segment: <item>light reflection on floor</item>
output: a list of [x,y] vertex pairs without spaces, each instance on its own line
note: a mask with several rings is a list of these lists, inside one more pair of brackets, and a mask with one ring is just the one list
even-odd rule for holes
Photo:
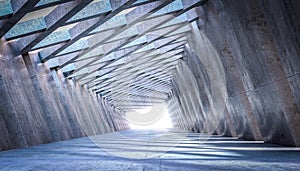
[[188,134],[182,131],[165,129],[161,130],[129,130],[108,134],[82,138],[36,146],[34,147],[0,152],[0,170],[119,170],[180,170],[280,170],[299,170],[300,166],[300,148],[283,147],[278,145],[264,143],[261,141],[247,141],[229,137],[211,136],[200,134]]

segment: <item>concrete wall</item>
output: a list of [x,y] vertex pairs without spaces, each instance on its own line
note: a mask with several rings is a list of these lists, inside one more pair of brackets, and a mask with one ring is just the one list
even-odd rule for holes
[[25,147],[49,142],[65,140],[73,138],[116,131],[122,129],[127,129],[128,127],[122,118],[123,113],[112,108],[103,100],[94,95],[86,89],[71,80],[66,80],[61,72],[54,70],[50,70],[43,64],[38,64],[38,58],[35,53],[23,57],[13,50],[11,44],[2,40],[0,43],[0,134],[0,151],[14,148]]
[[[264,140],[270,142],[294,146],[300,146],[300,93],[299,89],[300,51],[300,15],[299,11],[300,1],[294,0],[285,1],[263,0],[242,0],[236,1],[213,0],[208,2],[198,10],[200,18],[197,22],[197,27],[193,27],[194,31],[186,51],[185,63],[178,67],[171,101],[176,101],[180,104],[191,104],[185,107],[175,107],[172,103],[175,120],[182,111],[187,120],[177,120],[177,126],[206,132],[240,137],[252,140]],[[190,81],[187,77],[180,76],[185,67],[186,64],[195,78],[198,88],[199,99],[187,98],[182,98],[183,94],[191,88],[184,87],[186,83],[190,86]],[[217,99],[222,99],[226,105],[221,104]],[[204,124],[206,129],[201,129]],[[195,110],[191,102],[195,104]],[[209,60],[220,58],[217,60]]]

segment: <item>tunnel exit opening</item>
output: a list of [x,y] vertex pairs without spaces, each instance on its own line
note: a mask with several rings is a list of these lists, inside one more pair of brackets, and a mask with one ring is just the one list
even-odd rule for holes
[[169,113],[167,109],[166,104],[162,103],[161,104],[157,104],[139,109],[135,109],[131,111],[126,113],[126,118],[128,122],[131,129],[168,129],[173,128],[173,126]]

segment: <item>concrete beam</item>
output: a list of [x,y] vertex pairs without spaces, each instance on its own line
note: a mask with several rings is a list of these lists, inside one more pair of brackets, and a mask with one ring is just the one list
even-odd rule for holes
[[0,38],[1,38],[23,17],[30,11],[39,1],[40,0],[11,0],[11,7],[13,12],[13,16],[8,19],[4,21],[1,21],[0,26]]
[[119,98],[124,97],[137,99],[141,98],[142,99],[153,99],[166,100],[166,97],[162,98],[163,97],[158,97],[145,95],[133,94],[126,92],[121,92],[113,93],[110,92],[106,93],[106,95],[101,95],[110,99],[109,96],[111,97],[112,96],[116,97],[114,98]]
[[[98,89],[94,89],[94,92],[99,92],[99,91],[103,92],[107,92],[109,91],[113,92],[120,91],[128,91],[126,90],[133,92],[131,91],[140,90],[144,90],[150,92],[154,92],[160,94],[166,94],[170,92],[168,91],[169,92],[161,91],[158,89],[148,88],[142,85],[141,86],[136,84],[132,84],[127,82],[123,82],[119,84],[114,84],[114,86],[111,86],[103,88]],[[152,84],[153,86],[153,83],[149,83]]]
[[[170,83],[168,81],[162,80],[157,76],[151,75],[146,73],[144,74],[143,74],[136,76],[132,79],[138,79],[138,78],[142,79],[143,77],[152,80],[152,84],[158,83],[162,85],[169,86],[170,86]],[[112,81],[108,80],[105,80],[105,83],[98,83],[91,87],[90,88],[96,89],[103,88],[107,88],[108,85],[106,84],[109,83],[111,85],[119,83],[129,82],[127,81],[133,80],[129,78],[128,79],[124,81],[122,80],[110,80]]]
[[62,4],[73,0],[40,0],[36,5],[33,10],[35,11],[38,10],[46,8],[53,6]]
[[[169,54],[167,53],[172,54],[174,54],[172,53],[177,51],[170,52],[173,50],[174,46],[170,46],[172,47],[168,49],[169,48],[164,48],[163,50],[159,49],[157,50],[159,50],[164,53],[160,54],[163,56]],[[105,72],[101,75],[99,75],[99,77],[94,81],[98,80],[102,80],[106,78],[107,77],[102,77],[102,75],[109,73],[113,70],[113,69],[111,70],[107,70],[109,71]],[[132,60],[136,60],[136,59],[141,57],[145,55],[144,53],[139,55],[133,55],[132,57],[132,55],[129,57],[134,59]],[[126,61],[131,62],[130,59],[126,58]],[[170,39],[172,40],[168,39],[170,40],[169,44],[170,43],[173,41],[175,40],[173,39],[174,40]],[[115,57],[113,58],[119,58],[117,57],[113,56]]]
[[[134,93],[137,94],[141,95],[144,94],[159,94],[163,96],[168,95],[166,94],[170,93],[171,89],[168,89],[168,91],[162,91],[157,89],[151,88],[147,88],[144,86],[128,85],[124,85],[124,87],[122,87],[111,89],[107,88],[109,89],[96,90],[95,92],[100,92],[104,95],[109,92],[113,93],[114,94],[120,92],[128,92],[132,94]],[[129,91],[128,89],[129,89],[131,90]],[[125,87],[129,87],[127,88]]]
[[[59,27],[63,25],[64,25],[64,23],[75,15],[75,16],[80,14],[79,12],[87,6],[91,5],[92,0],[74,0],[76,1],[71,1],[60,5],[55,8],[51,13],[44,18],[46,27],[44,32],[33,35],[28,36],[20,39],[18,42],[19,49],[20,49],[22,54],[24,54],[28,52],[36,45]],[[45,45],[47,40],[44,40]]]
[[[86,64],[78,64],[82,66],[77,67],[77,70],[79,70],[85,67],[89,64],[89,65],[93,65],[98,63],[102,63],[101,62],[106,60],[106,56],[103,57],[99,60],[97,60],[98,58],[93,55],[88,55],[93,57],[94,58],[89,60],[91,61],[87,62],[83,62]],[[144,36],[142,37],[136,40],[139,40],[133,43],[136,43],[134,44],[131,43],[127,45],[130,45],[125,47],[129,48],[127,47],[132,47],[134,45],[138,45],[137,43],[143,44],[147,40],[143,40],[147,38],[146,37]],[[163,46],[163,42],[162,42],[158,40],[160,42],[154,42],[156,47],[159,48],[161,48],[158,46]],[[86,58],[87,54],[81,57],[82,58]],[[180,38],[177,36],[178,37],[172,36],[170,37],[173,38]],[[104,51],[100,51],[102,52],[101,54],[105,53]],[[114,55],[112,54],[108,55],[107,56],[109,56]],[[164,39],[170,39],[168,38],[161,38]],[[118,44],[118,42],[115,42],[115,44]],[[106,45],[109,47],[112,45]],[[102,49],[103,49],[103,45],[102,47],[99,47]],[[178,34],[181,35],[183,36],[183,34]],[[127,50],[124,50],[121,52],[125,51]],[[147,37],[148,40],[148,37],[146,34]],[[97,47],[97,49],[94,49],[97,50],[98,49]],[[95,51],[94,50],[92,51],[91,52]],[[76,62],[78,60],[77,58]],[[105,46],[104,48],[106,49]],[[116,55],[119,56],[121,55]],[[93,63],[95,64],[90,64]],[[159,37],[158,39],[160,39]],[[139,51],[141,51],[140,49]],[[117,53],[119,53],[118,51]],[[143,55],[145,55],[144,53]],[[64,65],[63,63],[62,65]],[[94,62],[95,61],[97,62]]]
[[132,6],[130,5],[136,1],[137,0],[121,0],[123,1],[117,0],[111,0],[112,10],[112,12],[106,15],[102,15],[88,20],[83,21],[79,23],[73,28],[69,31],[73,33],[72,36],[71,40],[66,43],[60,45],[60,46],[47,49],[45,49],[43,53],[46,54],[43,58],[42,60],[45,61],[51,58],[52,58],[66,48],[70,46],[81,38],[89,35],[92,31],[106,22],[111,19],[123,10],[128,8]]
[[[98,70],[99,70],[114,63],[115,62],[116,62],[127,56],[132,53],[141,48],[146,46],[151,43],[162,37],[163,34],[164,35],[171,34],[171,33],[176,31],[178,29],[182,27],[180,26],[181,27],[176,26],[175,28],[173,25],[173,29],[169,29],[163,33],[162,31],[161,33],[162,35],[160,36],[157,37],[159,38],[156,38],[150,42],[147,43],[141,46],[136,47],[133,51],[129,52],[128,53],[123,55],[122,57],[118,58],[113,61],[108,63],[102,67],[97,69]],[[80,79],[84,78],[84,76],[81,78]],[[187,24],[186,22],[185,26]]]
[[[145,87],[151,86],[155,88],[155,87],[159,87],[161,89],[165,89],[163,90],[168,91],[171,87],[170,81],[168,81],[160,80],[157,75],[156,77],[152,75],[145,73],[147,74],[137,76],[132,80],[135,80],[135,83],[131,83],[137,85],[142,85]],[[131,85],[130,80],[126,81],[112,82],[109,82],[109,85],[105,84],[103,86],[103,84],[91,87],[89,88],[93,88],[92,90],[94,91],[100,89],[104,90],[110,88],[115,86],[113,85],[118,85],[123,84],[123,86],[127,85]],[[173,70],[173,68],[170,68],[169,71]]]
[[8,18],[12,15],[13,15],[13,11],[12,6],[10,1],[6,0],[2,1],[0,1],[0,20],[2,20]]
[[[152,79],[151,77],[141,77],[142,78],[137,78],[137,80],[140,80],[134,83],[132,83],[132,85],[139,85],[137,86],[148,88],[146,89],[159,90],[166,93],[167,92],[168,92],[171,87],[171,85],[168,85],[156,79]],[[107,89],[112,88],[114,84],[113,83],[105,86],[100,85],[102,86],[95,87],[91,90],[93,91],[97,91],[97,90],[101,91]],[[126,82],[122,82],[119,84],[126,84],[123,86],[129,86],[131,85],[130,83]],[[157,88],[159,89],[156,89]]]
[[151,99],[166,100],[166,98],[164,97],[151,96],[147,95],[138,94],[134,94],[127,92],[115,92],[113,93],[109,91],[110,92],[105,92],[103,95],[101,91],[96,93],[99,94],[103,97],[108,99],[121,98],[128,98],[137,100],[142,99]]
[[[174,47],[173,47],[167,50],[166,49],[162,51],[164,52],[161,57],[166,58],[168,58],[172,56],[173,55],[178,55],[175,53],[179,53],[182,51],[174,51],[172,50],[178,46],[178,45]],[[112,73],[110,72],[113,70],[109,70],[111,71],[104,72],[104,74]],[[101,81],[96,84],[100,84],[104,82],[105,81]],[[128,71],[122,71],[122,73],[125,72],[129,71],[127,70],[129,69],[125,69]],[[95,80],[97,80],[96,78]],[[132,61],[131,62],[132,64]]]
[[109,99],[108,101],[109,103],[120,102],[147,102],[151,103],[149,102],[154,103],[161,103],[165,101],[162,100],[158,101],[160,100],[153,101],[155,100],[147,100],[149,101],[145,100],[141,100],[127,99]]
[[[106,89],[104,88],[96,90],[94,91],[100,91],[105,92],[112,91],[110,92],[122,91],[126,91],[133,90],[131,91],[139,90],[143,90],[149,92],[157,92],[159,94],[166,94],[165,92],[161,91],[159,91],[143,87],[144,86],[140,86],[128,83],[129,82],[123,82],[118,85],[114,84],[116,86],[111,86],[111,87]],[[152,86],[154,84],[153,82]]]
[[128,90],[118,89],[120,90],[115,90],[109,91],[111,90],[101,91],[101,93],[104,97],[108,95],[112,95],[115,96],[121,94],[125,94],[123,93],[127,94],[136,95],[145,96],[149,96],[151,95],[153,97],[162,98],[166,98],[167,96],[167,94],[158,93],[151,91],[143,89],[131,89],[130,91]]
[[[136,78],[141,78],[141,76],[145,76],[143,77],[151,79],[154,82],[158,82],[162,84],[169,85],[170,87],[170,83],[165,81],[166,80],[162,80],[158,77],[153,76],[155,75],[151,75],[147,73],[142,73],[144,74],[141,74],[134,76],[134,80]],[[131,77],[132,78],[127,78],[127,80],[123,80],[111,79],[113,81],[108,80],[110,79],[104,81],[107,83],[110,83],[111,84],[124,82],[129,81],[133,78]],[[97,83],[93,86],[91,88],[95,86],[97,86],[99,88],[98,84],[99,85],[103,85],[102,84],[106,85],[106,84],[101,82],[100,84],[99,82]],[[133,75],[135,75],[134,73]]]
[[[149,1],[149,3],[142,6],[140,6],[135,9],[127,14],[125,15],[128,16],[133,15],[137,16],[137,12],[135,11],[139,11],[136,9],[140,9],[143,8],[144,10],[145,11],[152,10],[152,7],[150,7],[156,4],[165,3],[167,2],[158,1],[154,2]],[[110,39],[115,36],[121,32],[126,28],[128,28],[129,27],[125,27],[123,28],[119,28],[121,29],[119,32],[119,30],[107,35],[110,35],[107,37],[106,35],[105,38],[103,41],[106,41]],[[90,49],[83,52],[82,55],[89,52],[91,50],[99,45],[100,44],[97,44],[93,46],[92,45]],[[102,34],[101,33],[99,38],[99,34],[97,38],[97,34],[93,36],[93,38],[102,40],[104,38]],[[126,17],[127,23],[128,26],[132,26],[134,23],[130,21],[130,18]],[[93,30],[91,30],[87,33],[89,33],[94,30],[96,28],[94,27],[93,26]],[[58,54],[55,52],[51,54],[52,56]],[[89,41],[92,42],[96,42],[93,40]],[[125,9],[123,5],[122,7],[124,9]],[[78,58],[78,57],[74,59],[74,60]],[[165,0],[168,1],[170,0]],[[146,13],[145,15],[147,15]]]
[[[89,40],[89,42],[91,42],[90,48],[82,52],[82,54],[69,61],[62,65],[62,67],[67,64],[71,63],[82,55],[84,55],[94,49],[101,45],[105,42],[108,41],[134,25],[135,24],[141,21],[148,16],[149,16],[149,13],[156,11],[171,2],[171,0],[165,0],[163,1],[151,2],[151,3],[138,7],[132,11],[127,14],[126,15],[127,25],[124,27],[115,30],[110,32],[110,34],[105,34],[101,33],[94,35]],[[127,44],[130,41],[126,41]],[[112,54],[112,51],[108,52]]]
[[[124,78],[126,81],[126,78],[130,80],[133,77],[141,73],[143,73],[150,74],[155,72],[156,70],[161,69],[161,67],[168,65],[166,64],[171,64],[172,67],[172,64],[177,64],[177,60],[183,57],[180,55],[174,55],[176,56],[171,56],[170,58],[158,60],[152,60],[147,62],[147,65],[137,66],[132,67],[134,68],[129,69],[125,72],[117,73],[114,75],[111,76],[113,77],[117,77],[117,80],[124,81]],[[117,76],[121,74],[123,75],[121,76]]]

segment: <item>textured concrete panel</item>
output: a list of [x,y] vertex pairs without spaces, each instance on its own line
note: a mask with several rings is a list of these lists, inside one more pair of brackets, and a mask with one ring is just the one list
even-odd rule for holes
[[[295,20],[299,19],[299,12],[295,11],[291,14],[295,6],[299,5],[299,2],[293,1],[283,2],[266,0],[262,1],[226,1],[209,1],[198,10],[199,18],[197,23],[200,30],[193,33],[188,40],[191,52],[185,49],[186,54],[185,61],[196,78],[201,99],[201,104],[183,96],[187,91],[179,91],[175,89],[173,98],[178,98],[179,105],[175,108],[182,108],[181,111],[188,120],[176,120],[178,126],[187,125],[186,129],[190,130],[189,125],[196,123],[196,116],[219,110],[218,103],[214,103],[213,92],[214,84],[223,85],[214,81],[222,78],[220,74],[220,68],[224,68],[225,86],[219,87],[220,94],[219,98],[226,102],[225,111],[220,118],[218,114],[210,115],[199,120],[198,127],[204,129],[201,125],[205,123],[209,125],[219,121],[219,125],[214,133],[221,134],[231,134],[240,137],[253,140],[262,140],[270,142],[294,146],[299,146],[300,129],[298,124],[300,120],[299,107],[299,78],[298,74],[299,64],[299,41],[298,30],[300,24]],[[193,114],[188,112],[192,105],[191,103],[200,104],[202,109]],[[185,77],[176,81],[175,88],[182,84],[188,84],[191,92],[192,88]],[[213,50],[220,56],[213,61]],[[211,42],[212,46],[208,47],[207,42]]]
[[[101,101],[95,95],[71,80],[66,79],[61,71],[50,70],[43,64],[39,64],[39,58],[36,53],[32,53],[23,57],[19,55],[11,48],[9,43],[1,41],[0,52],[1,57],[0,62],[1,70],[0,68],[1,114],[0,120],[1,124],[1,137],[0,135],[1,144],[0,149],[4,150],[35,145],[45,143],[90,135],[100,134],[106,132],[110,132],[113,130],[126,129],[127,125],[110,128],[110,125],[107,124],[107,120],[103,120],[103,112],[112,107],[108,105],[104,106],[103,111],[99,110]],[[114,116],[110,116],[110,120],[114,119],[115,114]]]

